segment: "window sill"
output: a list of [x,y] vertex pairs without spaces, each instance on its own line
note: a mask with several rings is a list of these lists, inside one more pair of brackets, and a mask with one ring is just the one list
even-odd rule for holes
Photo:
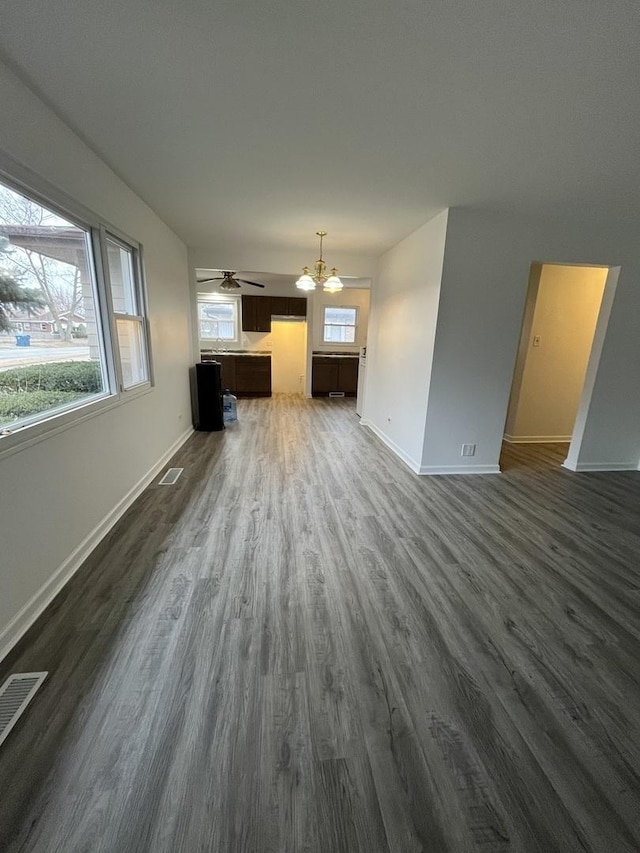
[[71,410],[54,414],[33,424],[20,427],[10,434],[0,436],[0,461],[71,428],[140,397],[152,391],[154,387],[148,382],[140,386],[136,386],[128,391],[106,396],[90,401]]

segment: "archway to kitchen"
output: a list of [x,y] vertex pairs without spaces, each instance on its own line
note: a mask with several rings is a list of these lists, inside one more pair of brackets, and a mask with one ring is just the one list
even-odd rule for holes
[[300,291],[296,286],[297,274],[281,274],[251,271],[233,271],[225,280],[224,271],[209,267],[197,267],[194,271],[194,339],[195,360],[218,360],[222,365],[222,384],[241,397],[262,397],[280,393],[312,397],[312,378],[317,361],[329,357],[338,381],[325,390],[356,396],[359,353],[366,343],[371,279],[345,276],[343,292],[327,293],[320,288],[311,292]]

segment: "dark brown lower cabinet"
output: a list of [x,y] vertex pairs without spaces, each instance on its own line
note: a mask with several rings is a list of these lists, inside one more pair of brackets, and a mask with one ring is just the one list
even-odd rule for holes
[[340,361],[338,381],[338,390],[349,396],[355,395],[357,390],[357,386],[359,362],[359,358],[343,358],[338,360]]
[[239,397],[271,397],[271,356],[235,356],[235,394]]
[[327,396],[333,392],[344,393],[345,396],[355,396],[357,389],[358,367],[358,357],[330,357],[314,356],[312,360],[312,396]]
[[233,391],[236,383],[235,376],[235,356],[226,356],[217,354],[212,357],[221,364],[221,388],[223,392],[227,388]]
[[227,388],[238,397],[266,397],[271,396],[271,356],[251,356],[214,354],[210,357],[221,363],[221,387],[223,391]]

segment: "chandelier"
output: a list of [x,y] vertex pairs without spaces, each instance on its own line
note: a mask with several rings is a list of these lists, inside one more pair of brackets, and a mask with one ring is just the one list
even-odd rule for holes
[[327,266],[322,257],[323,238],[327,235],[326,231],[315,232],[320,239],[320,257],[315,263],[313,276],[306,265],[303,269],[303,274],[295,284],[300,290],[309,291],[314,290],[317,284],[322,284],[324,292],[335,293],[341,291],[343,287],[343,283],[337,275],[338,270],[334,267],[327,273]]

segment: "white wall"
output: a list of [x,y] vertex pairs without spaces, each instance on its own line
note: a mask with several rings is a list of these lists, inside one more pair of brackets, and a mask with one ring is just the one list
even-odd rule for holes
[[44,601],[54,585],[57,570],[71,570],[106,522],[167,452],[182,440],[191,424],[188,372],[190,358],[189,297],[186,247],[147,206],[26,87],[0,63],[0,152],[25,166],[144,245],[145,262],[156,387],[152,391],[10,455],[0,456],[0,656]]
[[428,396],[447,226],[448,212],[443,211],[380,258],[378,269],[372,289],[368,344],[367,382],[362,422],[369,426],[415,470],[419,470],[422,456],[427,400]]
[[567,266],[544,264],[541,268],[531,322],[522,333],[526,339],[518,360],[525,363],[516,365],[505,434],[511,441],[569,441],[572,435],[585,378],[586,370],[608,272],[606,268]]
[[[617,291],[590,399],[586,404],[587,413],[582,444],[575,460],[577,468],[637,468],[640,450],[640,385],[636,368],[640,361],[640,246],[630,222],[567,223],[550,220],[529,220],[477,210],[454,209],[450,212],[426,426],[423,465],[425,473],[466,470],[468,461],[478,470],[497,470],[530,267],[533,261],[621,267]],[[477,443],[476,456],[468,460],[460,457],[461,443]]]

